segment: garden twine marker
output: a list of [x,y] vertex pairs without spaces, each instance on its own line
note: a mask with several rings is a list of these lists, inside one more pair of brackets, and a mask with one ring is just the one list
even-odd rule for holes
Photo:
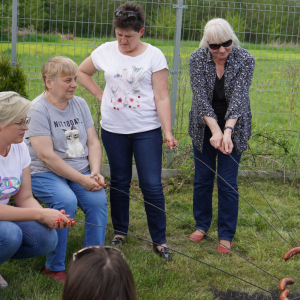
[[[96,181],[99,185],[104,187],[108,187],[112,189],[116,190],[129,196],[130,197],[134,198],[150,205],[162,211],[176,219],[189,226],[194,229],[195,229],[195,227],[185,221],[174,215],[146,201],[145,200],[135,196],[129,194],[116,188],[96,180]],[[278,282],[280,281],[280,279],[274,276],[267,271],[255,264],[250,260],[240,254],[232,249],[230,249],[208,234],[206,232],[205,235],[211,239],[224,247],[228,249],[233,253],[234,253],[243,259],[257,268],[264,272],[268,275],[272,277]],[[167,247],[170,249],[172,248]]]
[[[280,296],[280,300],[288,300],[289,291],[285,289],[285,285],[292,284],[293,280],[288,278],[280,279],[272,275],[235,251],[226,247],[227,246],[220,244],[224,247],[228,249],[267,274],[272,277],[279,282],[279,285],[282,289],[284,284],[284,289]],[[271,292],[264,289],[254,284],[218,268],[192,257],[178,251],[169,247],[169,249],[176,253],[197,261],[227,274],[245,282],[269,293],[273,295]],[[96,180],[97,183],[105,188],[109,187],[132,197],[153,206],[171,216],[195,229],[192,225],[186,222],[178,217],[148,202],[135,196],[129,195],[129,194],[111,186]],[[277,232],[286,243],[288,243],[280,233],[260,214],[257,210],[224,179],[202,161],[193,155],[193,156],[205,165],[221,179],[241,197],[248,204],[264,219],[271,228]],[[287,232],[294,243],[296,245],[295,241],[294,241],[284,225],[281,221],[276,213],[262,193],[259,189],[255,184],[248,174],[247,175],[251,181],[259,191],[269,205],[276,216],[284,227]],[[117,232],[122,234],[131,236],[136,238],[150,243],[154,245],[159,246],[158,245],[148,240],[138,237],[134,235],[118,231]],[[93,224],[79,221],[77,222],[105,228],[105,229],[115,231],[114,229]],[[285,255],[286,257],[287,253],[292,253],[290,257],[300,252],[300,246],[298,251],[291,251],[297,248],[290,249]],[[206,233],[205,235],[215,241],[219,243],[218,241]],[[185,150],[178,147],[179,150],[183,151],[189,155],[192,155]],[[232,157],[231,155],[230,155],[233,160],[240,166]],[[297,297],[292,300],[298,299]]]

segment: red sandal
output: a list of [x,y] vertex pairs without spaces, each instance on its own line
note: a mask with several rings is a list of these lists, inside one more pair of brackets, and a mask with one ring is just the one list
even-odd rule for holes
[[226,248],[219,244],[217,248],[217,252],[222,254],[226,254],[228,255],[231,250],[231,248],[232,242],[230,242],[230,249],[228,248]]
[[[197,242],[203,241],[201,240],[205,237],[206,233],[204,231],[196,230],[195,232],[190,235],[189,238],[191,241],[195,242],[199,243]],[[203,235],[200,235],[194,233],[197,232],[197,231],[201,233],[203,233]]]

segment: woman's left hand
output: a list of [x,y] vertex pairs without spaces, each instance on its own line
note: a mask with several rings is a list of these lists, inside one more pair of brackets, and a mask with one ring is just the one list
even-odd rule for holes
[[232,153],[233,147],[233,143],[231,137],[231,130],[225,130],[223,136],[222,145],[219,149],[222,153],[227,154],[227,155]]
[[[90,177],[95,179],[99,181],[104,184],[105,184],[105,180],[103,176],[99,173],[93,172],[91,172]],[[102,189],[104,187],[100,185],[99,186],[99,187],[94,188],[90,191],[97,191]]]
[[169,149],[175,149],[178,144],[178,142],[173,136],[171,132],[166,132],[168,133],[164,133],[164,140],[166,143],[166,148]]

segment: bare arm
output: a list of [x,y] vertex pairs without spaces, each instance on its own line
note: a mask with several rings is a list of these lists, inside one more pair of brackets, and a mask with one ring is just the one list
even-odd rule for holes
[[[89,128],[88,128],[87,132],[88,136],[87,140],[87,144],[89,151],[89,160],[91,173],[91,177],[96,179],[103,183],[105,183],[104,176],[100,175],[100,171],[102,158],[102,154],[101,145],[99,140],[94,126],[93,126]],[[98,190],[102,188],[102,186],[93,189],[94,192],[94,190]]]
[[90,56],[87,58],[80,64],[77,75],[78,75],[78,80],[82,86],[86,89],[95,97],[100,101],[102,101],[103,92],[95,82],[93,78],[93,76],[97,71]]
[[51,209],[44,209],[33,197],[31,187],[31,183],[30,166],[26,167],[28,168],[23,169],[22,176],[22,181],[21,186],[17,194],[14,195],[14,201],[17,207],[12,206],[8,205],[0,205],[0,220],[5,221],[19,222],[26,221],[37,221],[51,228],[70,228],[72,224],[70,220],[62,213],[57,210]]
[[167,69],[163,69],[152,74],[152,81],[154,94],[154,98],[157,110],[158,116],[160,120],[164,134],[164,138],[166,139],[167,143],[167,149],[173,149],[179,142],[173,137],[172,132],[172,116],[171,105],[168,90],[168,73]]
[[94,188],[99,187],[95,180],[88,175],[84,175],[79,172],[72,167],[56,154],[53,150],[53,144],[50,136],[35,136],[29,138],[33,148],[35,151],[38,157],[51,171],[57,175],[80,184],[87,190],[91,190]]

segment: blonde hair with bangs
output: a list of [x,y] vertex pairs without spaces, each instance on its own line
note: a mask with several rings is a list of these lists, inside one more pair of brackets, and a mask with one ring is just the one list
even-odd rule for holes
[[17,93],[12,91],[8,91],[6,92],[0,92],[0,128],[2,128],[8,125],[20,120],[27,112],[31,106],[31,102],[28,100],[24,98]]
[[214,43],[218,43],[218,44],[222,43],[231,39],[232,40],[234,44],[239,45],[239,40],[233,30],[231,26],[225,19],[220,18],[217,18],[210,20],[206,25],[204,29],[204,34],[199,46],[200,47],[208,47],[208,42],[210,37],[214,40]]
[[76,75],[78,68],[77,64],[71,59],[67,57],[61,56],[57,56],[50,59],[44,64],[42,69],[42,73],[45,89],[45,90],[49,90],[48,89],[46,85],[46,77],[52,80],[55,80],[57,76],[58,77],[64,77],[69,76]]

